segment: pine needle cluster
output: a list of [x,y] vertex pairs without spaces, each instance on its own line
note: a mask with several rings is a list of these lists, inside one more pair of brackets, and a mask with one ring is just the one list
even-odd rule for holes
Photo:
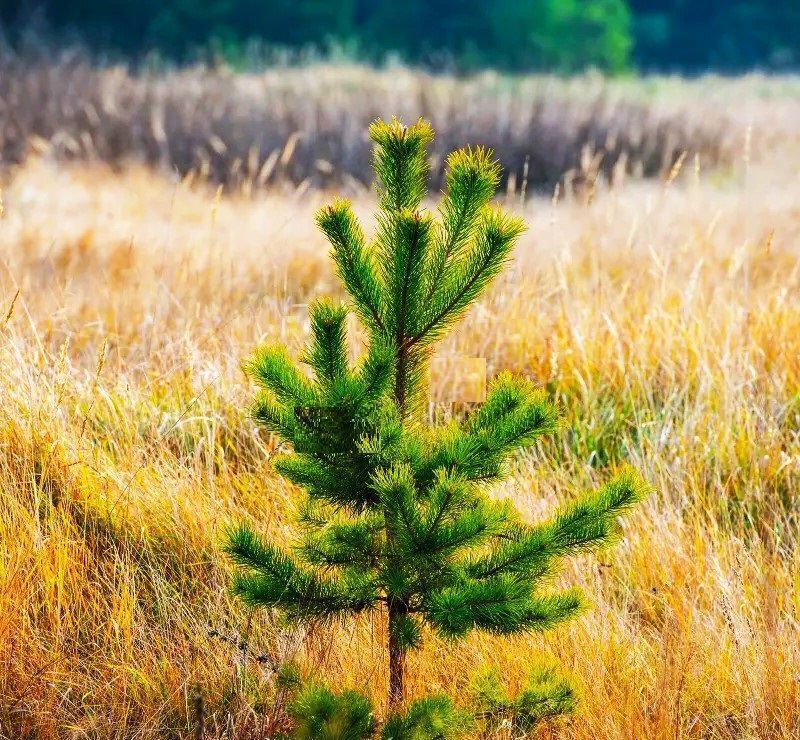
[[[290,553],[264,541],[247,525],[231,531],[226,550],[239,566],[232,588],[248,605],[275,608],[298,620],[337,618],[368,612],[385,613],[388,624],[390,726],[400,738],[402,727],[421,725],[445,714],[444,704],[412,705],[404,716],[397,713],[404,699],[405,656],[420,645],[424,626],[448,637],[461,637],[476,629],[507,635],[549,629],[579,613],[583,603],[577,590],[551,591],[548,585],[566,557],[608,544],[619,534],[618,518],[643,496],[646,486],[632,470],[626,470],[599,491],[583,496],[541,524],[524,523],[510,504],[489,498],[487,489],[502,478],[513,455],[557,428],[558,412],[545,393],[529,381],[503,373],[491,383],[485,403],[464,420],[434,427],[424,423],[425,383],[432,347],[464,314],[503,269],[524,223],[491,203],[501,173],[490,152],[478,147],[451,153],[447,163],[446,188],[435,218],[420,207],[426,195],[427,149],[434,133],[424,120],[411,126],[377,120],[371,127],[379,204],[375,235],[368,241],[348,202],[340,199],[318,212],[317,222],[329,241],[336,270],[351,299],[347,307],[319,299],[310,308],[311,338],[303,360],[314,372],[311,379],[280,346],[262,347],[247,364],[247,371],[261,389],[253,413],[258,422],[290,443],[293,451],[274,462],[280,474],[307,492],[297,545]],[[347,315],[351,308],[366,328],[369,342],[364,356],[353,367],[348,360]],[[336,697],[322,689],[310,689],[303,701],[320,716],[336,716]],[[546,707],[570,705],[571,696],[558,684]],[[373,730],[363,707],[355,701],[356,724],[367,734]],[[528,704],[532,704],[547,681],[528,691]],[[513,702],[504,699],[494,709],[510,710]]]

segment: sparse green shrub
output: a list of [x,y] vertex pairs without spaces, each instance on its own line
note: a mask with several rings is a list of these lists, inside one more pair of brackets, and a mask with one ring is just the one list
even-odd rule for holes
[[532,670],[527,687],[516,697],[509,696],[503,687],[499,677],[494,670],[477,677],[474,688],[474,699],[478,715],[490,729],[504,723],[513,727],[516,732],[523,733],[530,730],[543,720],[572,712],[576,704],[575,692],[569,682],[552,667]]
[[459,737],[463,731],[470,726],[469,718],[462,712],[456,709],[449,697],[437,695],[423,698],[412,703],[404,713],[395,713],[389,716],[381,732],[382,740],[448,740]]
[[[294,450],[275,462],[278,472],[308,492],[298,544],[292,554],[264,541],[247,525],[231,531],[227,551],[240,567],[233,588],[247,605],[277,608],[301,622],[383,610],[388,621],[389,718],[383,729],[385,738],[451,738],[460,724],[449,702],[437,697],[417,702],[403,712],[406,654],[421,645],[423,624],[446,637],[459,638],[476,629],[503,634],[547,630],[576,615],[583,605],[578,591],[542,592],[565,557],[609,543],[618,532],[617,517],[640,499],[647,487],[630,469],[595,493],[584,495],[542,524],[523,523],[509,502],[490,499],[486,488],[503,477],[510,457],[557,427],[558,413],[546,394],[529,382],[505,373],[493,381],[485,403],[464,420],[433,428],[424,421],[426,375],[432,347],[502,271],[524,223],[490,204],[500,173],[491,153],[479,148],[453,152],[448,161],[447,188],[436,219],[419,209],[425,194],[430,127],[421,121],[411,127],[378,121],[371,127],[380,206],[375,237],[368,243],[348,203],[340,200],[318,212],[318,223],[332,244],[332,257],[370,341],[365,355],[355,368],[347,362],[346,308],[322,300],[311,305],[311,342],[303,359],[315,372],[311,381],[291,360],[283,347],[261,347],[247,365],[249,373],[263,389],[254,408],[255,419],[293,444]],[[294,709],[299,738],[351,737],[372,732],[371,711],[361,698],[313,686],[302,693]],[[503,711],[529,722],[572,707],[572,693],[549,674],[533,682],[521,698],[502,700]]]
[[369,699],[354,691],[345,691],[337,695],[325,686],[310,684],[305,686],[290,706],[290,714],[295,722],[294,737],[298,740],[362,740],[369,737],[373,734],[375,722],[372,707]]

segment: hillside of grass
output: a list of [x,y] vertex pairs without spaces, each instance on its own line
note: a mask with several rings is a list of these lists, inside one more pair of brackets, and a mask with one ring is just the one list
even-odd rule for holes
[[[270,468],[276,442],[247,419],[250,388],[239,364],[261,340],[279,340],[298,352],[308,332],[307,305],[311,297],[340,291],[312,214],[328,195],[294,185],[221,191],[198,176],[179,178],[103,155],[102,139],[91,139],[94,155],[68,165],[52,151],[68,139],[39,130],[24,158],[3,172],[0,230],[0,547],[0,736],[12,738],[195,738],[257,738],[284,721],[274,668],[291,659],[306,677],[324,673],[335,684],[386,692],[380,622],[365,619],[295,631],[269,613],[250,614],[227,594],[230,567],[219,551],[226,526],[244,519],[277,543],[287,543],[298,493]],[[532,522],[630,461],[658,491],[634,515],[619,546],[600,559],[579,561],[564,578],[585,588],[593,603],[581,619],[549,634],[503,640],[478,635],[461,644],[434,639],[414,658],[412,696],[441,689],[464,697],[477,669],[495,667],[513,688],[525,679],[529,664],[553,659],[573,673],[582,699],[575,718],[540,730],[546,738],[788,738],[800,734],[800,552],[797,493],[800,488],[800,176],[790,96],[741,95],[741,139],[733,138],[727,163],[706,169],[703,157],[685,155],[653,181],[599,177],[544,198],[514,189],[502,197],[530,222],[511,271],[467,318],[441,351],[443,358],[485,358],[489,376],[510,368],[543,386],[562,407],[566,421],[559,435],[518,460],[514,476],[494,494],[510,498]],[[383,108],[409,99],[382,82],[385,98],[346,122],[340,152],[361,146],[355,123]],[[458,396],[461,379],[453,362],[434,365],[433,392],[440,400]],[[286,127],[267,149],[281,152],[274,167],[293,165],[286,141],[298,123],[286,112]],[[477,140],[464,122],[443,131],[443,146]],[[368,191],[354,186],[356,211],[366,218],[374,204]],[[467,122],[490,131],[499,112],[485,109]],[[196,91],[192,76],[154,84]],[[459,410],[444,400],[429,410],[441,419]],[[110,131],[104,112],[79,114]],[[732,80],[725,95],[761,84]],[[126,71],[108,70],[123,91],[129,83]],[[312,99],[304,115],[315,121],[322,104]],[[313,160],[331,158],[323,136]],[[167,133],[168,158],[183,136]],[[329,90],[334,106],[347,106],[349,98]],[[316,131],[341,125],[332,112]],[[205,120],[187,107],[187,126]],[[150,110],[169,109],[167,94]],[[325,76],[305,82],[325,89]]]
[[0,50],[0,157],[5,166],[23,163],[31,156],[44,156],[57,161],[101,162],[116,168],[143,163],[170,175],[223,185],[229,191],[248,193],[276,186],[292,192],[331,186],[354,194],[369,188],[371,148],[365,130],[375,117],[427,118],[439,133],[433,148],[432,183],[440,187],[446,153],[467,143],[492,147],[506,170],[505,188],[552,192],[557,185],[570,190],[596,180],[618,180],[623,176],[663,178],[681,158],[698,159],[702,168],[730,167],[742,151],[748,127],[759,128],[761,145],[768,133],[797,131],[799,86],[796,77],[753,76],[725,79],[710,76],[692,80],[664,77],[607,79],[594,74],[567,79],[552,76],[480,74],[463,78],[430,74],[401,67],[378,70],[356,65],[315,63],[290,67],[271,67],[259,73],[237,74],[223,66],[156,69],[94,65],[83,53],[45,50],[20,54]]

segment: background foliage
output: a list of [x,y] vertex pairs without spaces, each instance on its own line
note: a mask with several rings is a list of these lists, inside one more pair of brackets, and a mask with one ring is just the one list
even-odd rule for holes
[[291,49],[342,47],[370,62],[398,54],[405,61],[429,66],[467,69],[484,66],[515,70],[544,69],[570,73],[591,66],[615,73],[633,66],[644,70],[701,71],[711,68],[732,72],[754,67],[787,68],[800,63],[800,3],[781,0],[675,0],[468,0],[409,0],[403,4],[386,0],[243,0],[88,0],[70,4],[57,0],[1,0],[0,18],[11,38],[34,23],[59,35],[76,36],[94,49],[138,56],[154,50],[177,61],[196,56],[200,50],[213,50],[229,58],[237,55],[251,41]]

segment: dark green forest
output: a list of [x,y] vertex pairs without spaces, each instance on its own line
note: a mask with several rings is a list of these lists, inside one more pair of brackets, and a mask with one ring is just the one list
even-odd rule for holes
[[512,71],[542,70],[569,73],[593,67],[613,74],[629,70],[694,73],[710,70],[737,72],[752,69],[783,70],[800,66],[800,0],[461,0],[192,0],[0,0],[0,20],[5,43],[15,45],[36,34],[41,38],[80,43],[97,53],[138,59],[154,52],[165,58],[179,62],[220,56],[229,60],[245,57],[247,48],[282,49],[292,52],[343,50],[355,58],[379,63],[391,57],[433,69],[466,70],[488,67]]

